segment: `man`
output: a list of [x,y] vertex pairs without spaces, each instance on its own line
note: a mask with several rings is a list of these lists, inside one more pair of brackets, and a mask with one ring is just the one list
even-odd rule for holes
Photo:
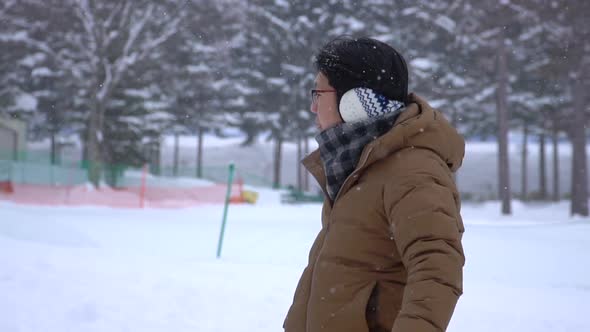
[[459,196],[452,175],[461,165],[464,153],[464,140],[440,113],[414,94],[408,95],[408,71],[403,57],[393,48],[374,39],[341,37],[330,42],[321,49],[314,62],[318,71],[311,107],[317,118],[319,149],[304,159],[303,164],[315,177],[326,195],[322,213],[322,227],[311,249],[309,262],[300,279],[284,325],[285,332],[379,332],[383,331],[412,332],[445,331],[462,290],[462,272],[464,257],[461,240],[464,229],[460,213]]

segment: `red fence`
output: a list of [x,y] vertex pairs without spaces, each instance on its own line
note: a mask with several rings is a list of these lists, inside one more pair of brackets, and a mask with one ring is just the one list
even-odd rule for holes
[[[10,190],[0,191],[0,200],[9,201],[20,204],[27,204],[55,206],[82,206],[86,205],[122,208],[172,208],[187,207],[211,204],[220,204],[224,203],[227,189],[227,185],[216,185],[182,188],[146,187],[143,196],[141,187],[133,188],[122,188],[114,189],[106,187],[97,189],[91,186],[53,186],[22,184],[12,184]],[[239,201],[241,195],[239,186],[235,185],[232,190],[233,203]]]
[[[120,173],[120,180],[118,186],[114,188],[103,184],[97,189],[85,180],[86,170],[73,167],[66,167],[34,163],[3,161],[4,176],[0,179],[0,200],[9,201],[20,204],[48,205],[53,206],[80,206],[85,205],[130,208],[173,208],[197,206],[207,204],[224,204],[227,192],[227,184],[217,184],[210,181],[192,178],[160,177],[149,174],[147,168],[139,169],[129,169]],[[231,203],[243,202],[243,198],[241,181],[232,184]]]

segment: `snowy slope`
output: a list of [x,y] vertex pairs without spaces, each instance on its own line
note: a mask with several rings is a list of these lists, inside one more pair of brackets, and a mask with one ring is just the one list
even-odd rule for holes
[[[320,205],[285,206],[278,204],[278,195],[271,191],[262,191],[261,203],[257,206],[234,206],[230,208],[222,259],[214,259],[223,209],[219,206],[180,210],[121,210],[97,208],[54,208],[26,207],[0,202],[0,332],[125,331],[279,331],[300,273],[306,262],[308,250],[319,228]],[[482,205],[465,205],[463,212],[467,229],[464,239],[467,262],[465,270],[465,294],[460,300],[449,331],[581,332],[590,331],[590,322],[584,317],[590,305],[590,265],[587,258],[590,251],[590,220],[568,220],[566,203],[541,207],[516,205],[514,218],[499,217],[497,204]]]

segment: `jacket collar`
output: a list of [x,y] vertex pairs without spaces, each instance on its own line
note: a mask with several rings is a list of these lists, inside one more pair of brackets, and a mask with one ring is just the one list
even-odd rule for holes
[[[366,145],[355,169],[341,187],[340,192],[346,192],[353,183],[352,178],[372,164],[406,147],[412,146],[429,149],[437,153],[447,164],[451,171],[456,171],[461,165],[464,154],[464,140],[439,112],[431,108],[425,100],[412,93],[409,97],[410,102],[406,108],[399,116],[391,130]],[[319,150],[316,150],[302,160],[302,164],[315,178],[328,198],[325,190],[326,182],[326,177]]]
[[[393,127],[389,132],[369,143],[364,148],[358,163],[353,173],[357,173],[361,171],[369,165],[379,159],[376,155],[371,153],[376,150],[379,150],[374,148],[383,144],[381,142],[385,136],[392,136],[387,141],[388,144],[403,145],[404,139],[403,134],[398,130],[392,130],[409,119],[418,115],[420,111],[418,107],[414,104],[410,104],[399,116]],[[319,149],[316,149],[302,160],[303,165],[314,177],[321,187],[326,197],[329,197],[325,191],[326,181],[326,177],[324,167],[321,158]],[[345,181],[340,191],[344,191],[349,188],[344,188],[348,181]]]

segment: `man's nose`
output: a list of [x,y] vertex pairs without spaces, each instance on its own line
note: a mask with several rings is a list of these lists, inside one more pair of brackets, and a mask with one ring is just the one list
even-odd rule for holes
[[316,112],[317,114],[317,102],[312,102],[310,106],[310,108],[311,112],[315,114]]

